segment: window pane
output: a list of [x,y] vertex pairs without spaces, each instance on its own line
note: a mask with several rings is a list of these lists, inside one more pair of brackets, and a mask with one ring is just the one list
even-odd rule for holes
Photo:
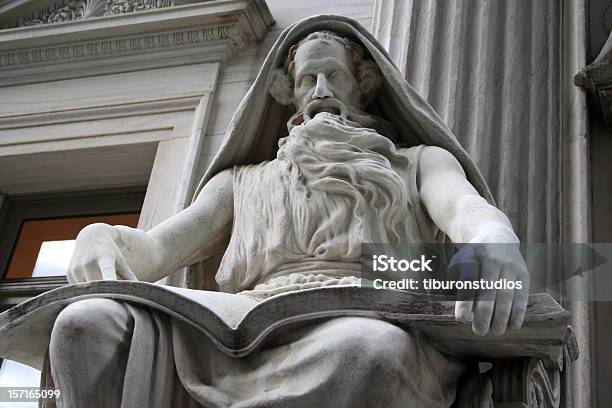
[[62,218],[39,220],[28,220],[23,222],[7,271],[3,278],[27,278],[35,276],[60,276],[65,274],[74,246],[74,240],[81,229],[90,224],[100,222],[115,225],[124,225],[136,227],[138,222],[139,213],[78,217]]
[[[9,360],[3,360],[0,369],[0,387],[12,387],[16,388],[31,387],[39,387],[40,383],[40,371],[17,362]],[[37,408],[38,404],[37,402],[0,402],[0,408]]]
[[36,262],[32,275],[32,277],[40,277],[65,275],[74,250],[76,240],[63,240],[61,241],[46,241],[42,243]]
[[40,384],[40,378],[41,372],[29,366],[10,360],[4,359],[0,368],[0,387],[38,387]]

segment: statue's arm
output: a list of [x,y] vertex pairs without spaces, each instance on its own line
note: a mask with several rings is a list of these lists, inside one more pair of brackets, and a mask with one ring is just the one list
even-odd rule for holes
[[422,153],[418,176],[419,191],[422,201],[436,225],[454,242],[461,243],[467,243],[480,236],[487,236],[487,242],[512,243],[519,242],[510,222],[505,214],[497,208],[491,205],[482,197],[478,193],[468,180],[462,167],[453,155],[444,149],[434,146],[426,146]]
[[233,217],[233,195],[232,170],[225,170],[212,178],[204,187],[194,202],[184,210],[164,221],[149,231],[145,231],[125,226],[112,226],[105,224],[93,224],[83,229],[77,237],[75,251],[69,266],[67,275],[70,283],[104,279],[115,279],[119,278],[154,282],[183,267],[203,259],[212,253],[226,238],[230,231]]
[[529,289],[529,277],[525,263],[519,251],[519,241],[506,215],[481,197],[468,180],[462,167],[452,154],[440,147],[428,146],[423,149],[417,178],[421,199],[434,223],[456,243],[471,243],[479,245],[467,246],[454,257],[453,262],[477,266],[477,270],[471,274],[473,279],[521,281],[523,289],[519,290],[478,291],[474,294],[477,302],[467,301],[458,301],[456,305],[456,318],[465,321],[472,320],[474,333],[484,335],[490,330],[495,334],[503,334],[507,328],[516,329],[521,328],[527,304]]

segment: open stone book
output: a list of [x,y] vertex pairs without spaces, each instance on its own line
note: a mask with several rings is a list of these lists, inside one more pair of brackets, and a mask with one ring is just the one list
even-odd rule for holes
[[[523,327],[518,331],[510,331],[502,336],[487,335],[480,337],[473,333],[470,323],[456,321],[454,315],[454,302],[427,295],[398,290],[385,290],[355,286],[332,286],[282,293],[258,302],[243,295],[238,303],[237,295],[218,292],[200,291],[133,281],[96,281],[66,286],[44,293],[0,314],[0,343],[21,346],[0,350],[0,356],[13,359],[34,366],[40,365],[40,355],[44,355],[55,316],[68,304],[87,298],[100,297],[126,301],[151,307],[194,326],[205,333],[216,346],[228,355],[239,357],[249,354],[281,331],[294,329],[298,326],[339,316],[359,316],[385,320],[410,330],[418,330],[444,352],[463,357],[488,359],[523,356],[538,357],[551,366],[559,367],[566,349],[573,361],[577,356],[577,348],[569,323],[570,313],[564,309],[548,294],[531,294]],[[30,354],[24,352],[23,341],[31,342],[25,349],[30,350]]]

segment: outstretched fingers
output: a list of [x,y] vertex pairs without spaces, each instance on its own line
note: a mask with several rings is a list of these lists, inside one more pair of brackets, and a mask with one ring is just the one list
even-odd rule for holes
[[[482,336],[488,333],[491,325],[496,297],[496,290],[482,290],[482,289],[477,292],[476,302],[474,306],[474,318],[472,323],[472,327],[475,334]],[[485,261],[481,263],[481,279],[493,282],[497,280],[501,272],[499,265],[493,262]]]
[[[117,274],[115,258],[111,256],[104,256],[99,258],[97,261],[102,280],[117,280]],[[95,278],[90,280],[96,280]]]
[[[513,303],[514,293],[514,289],[503,288],[505,289],[498,289],[496,292],[494,311],[491,324],[491,329],[492,333],[498,336],[503,335],[508,327],[509,319]],[[500,279],[504,279],[508,281],[514,281],[517,273],[511,268],[504,266],[500,275]]]
[[87,276],[86,275],[85,270],[82,266],[77,264],[76,262],[72,261],[68,268],[67,277],[69,284],[73,284],[83,282],[87,280]]
[[117,271],[118,275],[125,280],[132,280],[137,281],[138,279],[128,264],[125,258],[122,254],[118,254],[116,261]]
[[519,275],[519,279],[522,284],[522,288],[515,290],[515,292],[511,311],[509,327],[513,330],[518,330],[522,327],[528,305],[530,281],[528,275],[524,274],[525,275]]
[[[458,321],[468,322],[472,320],[474,301],[477,291],[472,289],[459,290],[456,303],[455,304],[455,316]],[[480,276],[479,265],[475,260],[470,259],[454,265],[459,271],[459,276],[455,279],[463,281],[473,281],[478,280],[479,276]]]

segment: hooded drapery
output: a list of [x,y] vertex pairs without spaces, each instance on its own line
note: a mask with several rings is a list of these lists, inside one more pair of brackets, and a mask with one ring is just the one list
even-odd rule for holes
[[256,163],[274,158],[278,139],[287,135],[286,123],[290,116],[288,108],[275,102],[268,91],[273,79],[274,70],[283,67],[289,48],[309,33],[319,30],[328,30],[349,38],[363,46],[369,55],[380,68],[384,78],[383,85],[370,106],[382,117],[390,121],[395,125],[400,142],[413,146],[423,144],[442,147],[452,153],[463,167],[469,180],[480,194],[492,204],[493,199],[484,179],[474,163],[455,137],[429,104],[414,89],[404,78],[384,49],[372,35],[356,21],[347,17],[335,15],[319,15],[304,19],[290,26],[282,32],[266,58],[253,84],[241,102],[229,125],[220,147],[195,191],[196,196],[207,181],[220,171],[238,164]]
[[[237,109],[229,125],[220,147],[196,189],[194,199],[209,179],[219,172],[236,165],[257,163],[275,158],[278,140],[288,134],[286,124],[292,113],[291,107],[283,106],[276,102],[268,91],[274,79],[275,71],[283,67],[290,48],[309,33],[320,30],[332,31],[362,45],[369,56],[379,67],[383,77],[383,84],[368,109],[394,125],[398,142],[411,147],[422,144],[442,147],[454,155],[462,166],[469,181],[486,200],[494,204],[492,195],[481,173],[460,143],[426,100],[417,93],[396,67],[388,54],[371,33],[353,19],[336,15],[317,15],[296,22],[281,33],[264,62],[254,82]],[[205,275],[214,276],[218,266],[219,256],[190,268],[185,283],[186,287],[201,289],[214,289],[210,280],[206,280]]]

